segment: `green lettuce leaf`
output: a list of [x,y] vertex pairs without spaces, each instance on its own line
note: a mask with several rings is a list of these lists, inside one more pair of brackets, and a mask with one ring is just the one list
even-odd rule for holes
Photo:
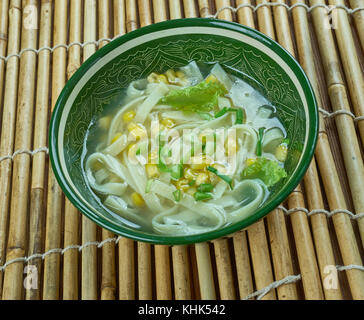
[[242,171],[241,176],[244,179],[259,179],[263,181],[266,185],[268,187],[272,186],[278,182],[283,178],[287,177],[286,171],[281,167],[277,161],[270,160],[266,158],[257,158],[256,161],[248,166]]
[[170,105],[179,110],[185,111],[200,112],[208,112],[214,109],[218,102],[218,97],[224,95],[228,92],[223,85],[219,82],[209,82],[203,81],[199,83],[199,84],[179,90],[171,90],[165,97],[161,99],[160,103]]

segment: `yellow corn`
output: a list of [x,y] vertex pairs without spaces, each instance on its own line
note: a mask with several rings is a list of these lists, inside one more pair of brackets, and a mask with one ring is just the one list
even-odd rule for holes
[[123,121],[125,122],[129,122],[133,120],[136,115],[136,112],[132,110],[130,111],[128,111],[123,114]]
[[161,124],[163,128],[167,128],[169,129],[175,126],[175,122],[172,119],[166,118],[162,120],[161,123]]
[[147,79],[149,83],[158,83],[162,82],[166,84],[168,84],[168,81],[166,76],[162,74],[152,73],[148,76],[148,78]]
[[255,163],[256,159],[254,158],[249,158],[247,159],[246,160],[246,166],[250,166],[251,165],[254,163]]
[[174,183],[176,184],[175,185],[177,189],[182,191],[185,192],[187,191],[189,187],[188,182],[188,180],[186,179],[180,179]]
[[276,159],[282,162],[284,162],[285,161],[287,157],[288,149],[286,144],[280,144],[277,148],[275,152]]
[[128,126],[128,128],[129,132],[133,135],[135,139],[141,139],[146,137],[147,135],[146,130],[133,122],[131,122]]
[[179,71],[175,71],[177,72],[175,73],[178,78],[185,78],[185,73],[183,71],[177,70]]
[[166,71],[165,74],[167,77],[169,82],[171,83],[175,83],[176,81],[176,76],[175,72],[171,69],[170,69]]
[[196,179],[196,185],[198,186],[202,184],[210,182],[209,181],[209,176],[208,174],[203,172],[204,173],[199,173]]
[[213,82],[218,82],[218,80],[214,75],[210,75],[206,78],[205,82],[206,80],[206,83]]
[[184,171],[184,177],[189,180],[195,180],[197,176],[197,172],[196,174],[191,168],[185,168]]
[[144,206],[145,203],[144,200],[140,194],[136,192],[134,192],[133,194],[132,192],[131,198],[134,204],[134,205],[139,207]]
[[121,137],[122,133],[116,133],[114,137],[112,138],[111,143],[114,143],[115,142]]
[[155,178],[159,176],[159,172],[158,168],[156,164],[146,164],[146,171],[149,179],[150,178]]
[[206,166],[210,165],[213,161],[210,157],[203,155],[201,156],[195,156],[191,158],[191,168],[194,170],[203,170]]

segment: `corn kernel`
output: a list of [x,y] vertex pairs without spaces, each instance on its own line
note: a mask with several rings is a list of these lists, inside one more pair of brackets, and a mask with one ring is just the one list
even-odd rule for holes
[[185,73],[183,71],[177,70],[179,71],[175,71],[177,72],[175,73],[178,78],[185,78]]
[[277,148],[275,153],[276,159],[280,161],[283,162],[285,161],[287,157],[288,149],[286,144],[280,144]]
[[200,156],[195,156],[191,158],[191,168],[194,170],[203,170],[206,166],[210,165],[213,161],[214,160],[209,157],[204,155]]
[[145,203],[144,200],[140,194],[136,192],[134,192],[133,194],[132,192],[131,198],[134,204],[134,205],[139,207],[144,206]]
[[176,181],[175,185],[177,189],[182,191],[185,192],[189,189],[188,180],[186,179],[178,179],[180,180]]
[[132,122],[128,125],[128,129],[132,135],[133,135],[135,139],[141,139],[146,137],[147,135],[146,130],[133,122]]
[[206,83],[213,82],[218,82],[218,80],[214,75],[210,75],[206,78],[205,82],[206,80]]
[[175,122],[172,119],[166,118],[161,121],[161,126],[162,124],[163,128],[167,128],[169,129],[175,126]]
[[199,173],[196,179],[196,185],[198,186],[204,183],[208,183],[209,181],[209,175],[206,173]]
[[171,69],[170,69],[166,71],[165,74],[167,77],[169,82],[171,83],[175,83],[176,81],[176,76],[175,72]]
[[184,171],[184,177],[189,180],[195,180],[197,176],[197,172],[196,174],[191,168],[185,168]]
[[132,110],[130,111],[128,111],[123,114],[123,118],[124,122],[129,122],[133,120],[136,115],[136,112]]
[[156,164],[146,164],[146,171],[149,179],[150,178],[155,178],[159,176],[159,172],[158,168]]
[[254,158],[249,158],[244,162],[246,162],[246,166],[249,166],[253,164],[254,162],[255,164],[256,159]]
[[147,79],[149,83],[159,83],[164,82],[162,83],[168,84],[168,81],[166,76],[162,74],[152,73],[148,76],[148,78]]
[[116,133],[114,137],[112,138],[111,143],[114,143],[115,142],[121,137],[122,133]]

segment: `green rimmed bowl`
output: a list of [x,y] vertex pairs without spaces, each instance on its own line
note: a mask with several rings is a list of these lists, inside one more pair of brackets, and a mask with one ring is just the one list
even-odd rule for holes
[[[98,51],[86,61],[67,83],[60,95],[53,112],[50,125],[50,157],[54,173],[62,189],[71,202],[85,215],[99,225],[119,235],[142,241],[161,244],[184,244],[205,241],[221,237],[245,228],[263,217],[285,200],[301,180],[312,159],[316,143],[318,130],[318,111],[313,91],[303,70],[294,58],[276,42],[259,32],[239,24],[213,19],[194,18],[168,21],[141,28],[116,39]],[[162,73],[171,68],[174,69],[185,65],[192,60],[205,63],[218,62],[227,67],[242,73],[277,107],[278,116],[286,129],[291,144],[285,166],[288,176],[273,188],[267,201],[248,218],[214,231],[196,235],[176,237],[152,234],[128,227],[120,218],[107,212],[91,191],[82,170],[83,164],[84,141],[91,122],[95,120],[105,107],[113,103],[120,93],[131,81],[145,77],[152,72]]]

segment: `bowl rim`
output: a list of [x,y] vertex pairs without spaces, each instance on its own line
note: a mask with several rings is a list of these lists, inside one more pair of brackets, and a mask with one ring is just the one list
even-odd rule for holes
[[[212,240],[223,237],[243,229],[258,221],[280,205],[299,184],[310,164],[313,157],[317,141],[319,126],[319,118],[316,98],[309,80],[303,69],[295,58],[277,42],[255,29],[233,22],[211,18],[182,18],[184,19],[169,20],[143,27],[116,38],[108,44],[97,51],[83,63],[80,67],[66,83],[59,96],[54,107],[51,117],[49,131],[49,156],[54,175],[62,190],[70,201],[79,211],[98,225],[114,233],[134,240],[156,244],[172,245],[183,244],[189,244]],[[215,230],[200,234],[181,236],[172,236],[147,234],[141,231],[129,229],[117,226],[100,215],[95,214],[80,201],[68,184],[59,162],[58,147],[58,136],[59,120],[62,114],[64,105],[77,82],[89,68],[110,51],[130,40],[149,33],[186,26],[195,26],[214,27],[236,31],[254,38],[275,52],[284,60],[300,82],[308,105],[309,128],[306,147],[302,157],[300,165],[296,170],[291,180],[268,205],[257,210],[254,214],[240,221]]]

